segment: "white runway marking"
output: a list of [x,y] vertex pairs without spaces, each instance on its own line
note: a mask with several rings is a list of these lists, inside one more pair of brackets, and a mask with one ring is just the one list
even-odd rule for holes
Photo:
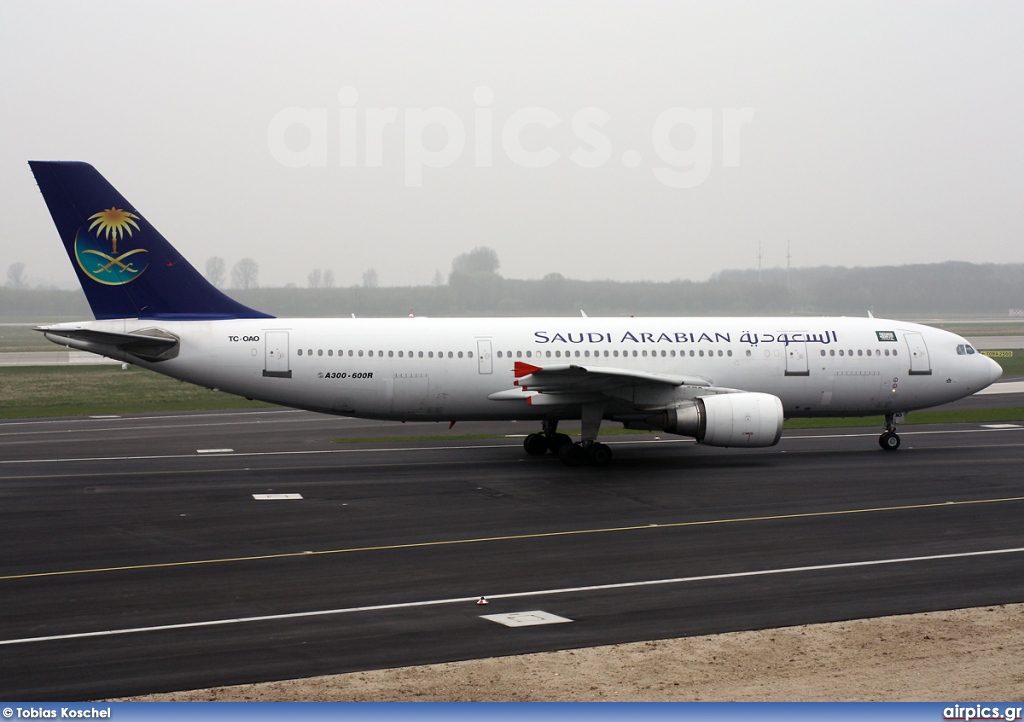
[[[748,578],[753,577],[859,568],[1023,553],[1024,547],[1002,549],[829,564],[653,580],[486,595],[488,600],[552,596],[590,592]],[[0,640],[0,646],[81,639],[162,631],[193,629],[227,625],[286,620],[368,612],[470,603],[475,606],[480,596],[464,597],[279,614],[152,626]]]
[[543,611],[532,611],[501,614],[481,615],[481,618],[509,627],[518,627],[554,624],[569,623],[573,620]]
[[1015,382],[1004,382],[994,384],[976,393],[975,395],[1004,394],[1009,393],[1024,393],[1024,382],[1017,381]]

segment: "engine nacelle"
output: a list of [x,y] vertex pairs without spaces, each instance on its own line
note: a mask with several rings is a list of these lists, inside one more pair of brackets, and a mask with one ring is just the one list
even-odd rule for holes
[[712,395],[695,398],[690,405],[664,411],[663,428],[666,432],[695,438],[700,443],[712,446],[727,447],[735,446],[750,447],[764,447],[776,445],[780,438],[784,419],[781,399],[770,394],[751,392]]

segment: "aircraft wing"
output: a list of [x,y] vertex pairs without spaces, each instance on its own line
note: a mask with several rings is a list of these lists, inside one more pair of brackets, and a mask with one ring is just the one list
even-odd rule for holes
[[515,362],[515,384],[518,388],[491,394],[491,400],[526,400],[532,405],[551,405],[596,402],[611,398],[622,399],[634,396],[638,390],[669,391],[674,388],[686,386],[709,388],[712,384],[711,380],[697,376],[652,373],[612,367],[588,366],[573,364],[563,364],[541,367],[521,362]]

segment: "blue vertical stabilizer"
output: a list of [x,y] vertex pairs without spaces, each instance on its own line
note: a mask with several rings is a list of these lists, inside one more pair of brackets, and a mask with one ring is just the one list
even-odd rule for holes
[[30,166],[96,319],[138,318],[185,319],[266,318],[272,317],[242,305],[215,288],[92,166],[83,162],[29,161]]

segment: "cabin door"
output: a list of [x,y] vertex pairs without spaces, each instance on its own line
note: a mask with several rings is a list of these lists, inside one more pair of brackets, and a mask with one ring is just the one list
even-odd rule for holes
[[786,361],[786,365],[785,376],[809,376],[809,367],[807,355],[807,344],[803,341],[795,342],[789,341],[785,347]]
[[478,367],[479,374],[492,374],[493,370],[492,351],[492,347],[491,340],[487,339],[477,339]]
[[930,359],[926,344],[923,335],[918,332],[905,332],[903,333],[910,357],[910,362],[909,375],[930,375],[932,372],[930,365]]
[[291,371],[289,365],[289,331],[265,331],[265,367],[263,371],[263,377],[291,378]]

